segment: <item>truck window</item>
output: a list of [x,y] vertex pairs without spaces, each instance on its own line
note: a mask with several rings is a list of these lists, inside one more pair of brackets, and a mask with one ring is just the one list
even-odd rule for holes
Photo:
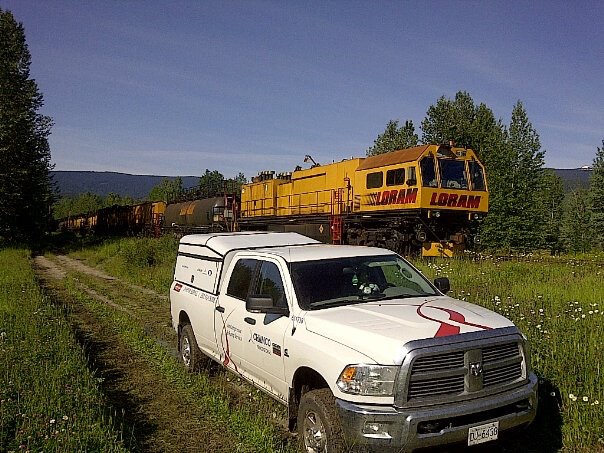
[[255,295],[270,296],[272,297],[274,306],[284,308],[288,307],[287,301],[285,295],[284,287],[280,272],[276,264],[271,262],[262,262],[259,275],[253,291],[251,292]]
[[437,187],[437,184],[435,168],[435,160],[433,156],[426,156],[421,160],[420,164],[422,183],[423,187]]
[[461,189],[468,189],[468,183],[465,170],[465,161],[461,160],[447,159],[439,159],[441,186],[442,188]]
[[292,278],[295,291],[300,307],[306,310],[316,310],[336,306],[356,304],[388,299],[438,295],[431,284],[406,261],[397,255],[376,256],[367,256],[327,259],[316,261],[294,262],[291,266]]
[[386,176],[386,185],[389,186],[401,185],[404,184],[405,178],[405,172],[404,168],[400,168],[392,170],[388,170]]
[[485,191],[486,189],[483,170],[481,166],[477,162],[472,160],[468,162],[469,170],[470,175],[472,183],[472,190],[479,191]]
[[382,187],[383,183],[383,172],[375,172],[373,173],[368,173],[366,179],[366,185],[367,189],[378,188]]
[[258,260],[254,259],[240,259],[235,265],[227,289],[227,295],[243,300],[247,298],[253,274],[258,263]]

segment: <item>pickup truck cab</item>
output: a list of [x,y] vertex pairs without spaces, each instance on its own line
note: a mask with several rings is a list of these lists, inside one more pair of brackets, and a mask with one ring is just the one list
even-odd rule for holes
[[410,451],[417,448],[460,441],[472,445],[496,439],[500,431],[532,422],[537,410],[537,380],[531,369],[526,338],[508,319],[487,309],[445,296],[450,287],[447,278],[430,282],[407,261],[392,251],[379,248],[323,244],[295,233],[247,232],[192,235],[181,238],[170,295],[172,322],[177,333],[180,356],[188,370],[198,369],[203,353],[289,407],[290,430],[297,429],[303,451],[318,452],[347,451],[352,448],[380,451]]

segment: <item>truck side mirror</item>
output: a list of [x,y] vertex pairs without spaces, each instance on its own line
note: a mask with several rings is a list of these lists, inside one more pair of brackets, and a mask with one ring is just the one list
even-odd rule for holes
[[272,297],[264,295],[249,295],[246,300],[246,311],[253,313],[262,313],[266,314],[289,315],[289,311],[287,307],[281,307],[275,306]]
[[438,290],[445,294],[450,291],[450,283],[448,278],[444,277],[439,277],[441,278],[437,278],[434,280],[434,284]]

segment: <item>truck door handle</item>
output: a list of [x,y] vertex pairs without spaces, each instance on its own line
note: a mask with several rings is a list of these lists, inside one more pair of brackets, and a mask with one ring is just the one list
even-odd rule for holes
[[221,313],[224,313],[225,312],[225,308],[221,306],[218,306],[214,309],[217,311]]
[[249,324],[254,325],[256,324],[256,320],[254,318],[246,317],[245,316],[244,321]]

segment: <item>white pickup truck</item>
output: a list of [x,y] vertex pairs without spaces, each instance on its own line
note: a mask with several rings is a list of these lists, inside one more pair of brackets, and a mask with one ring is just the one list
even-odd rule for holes
[[196,370],[205,354],[289,407],[290,430],[297,429],[303,452],[334,452],[354,449],[382,451],[408,451],[422,447],[457,442],[473,445],[496,439],[501,431],[532,422],[537,410],[537,378],[531,371],[527,340],[509,320],[484,308],[449,298],[449,280],[440,277],[432,284],[402,257],[386,249],[322,244],[296,233],[252,232],[192,235],[181,238],[170,295],[172,322],[178,336],[178,346],[185,368]]

